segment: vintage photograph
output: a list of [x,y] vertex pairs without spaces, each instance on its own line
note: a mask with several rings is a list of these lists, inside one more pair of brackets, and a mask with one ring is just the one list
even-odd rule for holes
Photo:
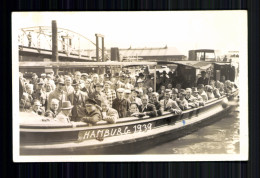
[[88,161],[227,161],[248,159],[248,104],[247,11],[203,11],[111,12],[12,12],[12,29],[13,119],[13,158],[14,162]]

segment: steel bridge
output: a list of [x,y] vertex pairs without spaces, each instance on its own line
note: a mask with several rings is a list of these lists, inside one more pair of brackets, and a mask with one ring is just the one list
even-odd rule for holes
[[[101,58],[103,56],[105,61],[109,60],[109,56],[105,49],[102,55],[102,49],[95,45],[99,43],[97,39],[95,43],[86,37],[76,32],[66,29],[62,28],[58,28],[57,32],[58,40],[58,50],[59,60],[64,61],[102,61]],[[19,53],[20,61],[46,61],[51,60],[52,48],[52,28],[49,26],[34,26],[36,27],[20,28],[18,35]],[[102,45],[104,45],[104,39],[102,39]],[[95,57],[98,56],[98,59]]]

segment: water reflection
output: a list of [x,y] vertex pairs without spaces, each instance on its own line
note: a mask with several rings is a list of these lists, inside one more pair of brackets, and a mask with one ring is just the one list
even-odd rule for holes
[[223,117],[221,120],[209,126],[207,126],[189,135],[183,137],[150,149],[143,152],[140,154],[239,154],[240,150],[240,140],[239,131],[240,127],[239,112],[239,105],[238,107],[233,108],[231,112]]

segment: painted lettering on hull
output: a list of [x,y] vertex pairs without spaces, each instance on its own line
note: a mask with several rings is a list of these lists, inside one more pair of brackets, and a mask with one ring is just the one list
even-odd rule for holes
[[107,137],[124,135],[136,133],[142,133],[152,130],[153,125],[152,123],[148,123],[146,124],[138,124],[130,126],[125,126],[113,128],[107,129],[90,130],[86,131],[80,131],[78,135],[78,139],[81,140],[93,139],[98,137],[99,138],[103,138]]

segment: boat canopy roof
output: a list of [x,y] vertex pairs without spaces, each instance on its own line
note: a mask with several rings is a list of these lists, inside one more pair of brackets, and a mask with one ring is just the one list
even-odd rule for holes
[[160,65],[164,65],[171,64],[181,65],[191,67],[197,69],[202,69],[204,70],[208,68],[213,64],[224,65],[230,65],[230,63],[224,63],[220,62],[216,63],[217,62],[203,61],[175,61],[165,62],[161,61],[157,63]]
[[57,67],[68,68],[74,67],[75,68],[94,67],[107,66],[134,66],[153,65],[157,65],[157,62],[122,62],[112,61],[109,61],[105,62],[19,62],[19,67],[24,68],[22,67],[26,68],[31,67],[31,68],[42,67],[53,68]]

